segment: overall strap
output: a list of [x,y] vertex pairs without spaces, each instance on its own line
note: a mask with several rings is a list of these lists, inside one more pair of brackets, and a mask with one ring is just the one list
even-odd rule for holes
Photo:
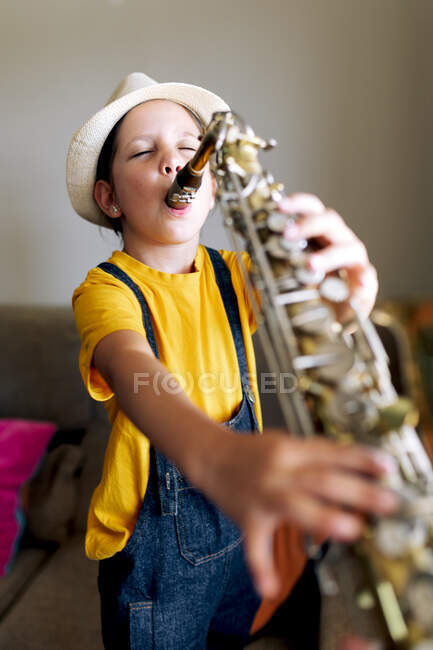
[[[174,473],[174,468],[172,464],[168,459],[151,446],[150,453],[150,472],[155,467],[158,479],[157,485],[162,515],[176,515],[178,506],[177,491],[173,489],[175,484]],[[159,359],[159,354],[150,313],[146,300],[136,283],[131,279],[127,273],[114,264],[109,262],[102,262],[98,267],[120,280],[133,291],[138,300],[142,310],[143,322],[148,341],[156,357]]]
[[148,307],[147,302],[143,294],[135,282],[131,279],[127,273],[114,264],[109,262],[102,262],[98,267],[120,280],[133,291],[142,309],[143,321],[144,326],[149,344],[155,355],[159,360],[159,354],[151,318],[150,311]]
[[[221,254],[215,248],[205,247],[208,253],[214,269],[216,281],[222,298],[231,330],[236,350],[242,386],[244,390],[250,398],[255,399],[251,390],[248,375],[248,368],[241,325],[237,298],[233,286],[230,272]],[[138,286],[124,271],[114,264],[109,262],[102,262],[98,267],[125,283],[133,292],[137,298],[142,309],[143,321],[148,341],[155,355],[159,360],[159,354],[149,309],[146,300]]]
[[[207,248],[211,260],[214,267],[216,280],[223,300],[235,344],[241,377],[245,403],[253,421],[253,429],[258,430],[255,413],[252,404],[254,396],[249,385],[247,364],[236,295],[232,285],[230,272],[219,252],[213,249]],[[163,454],[154,449],[154,459],[158,480],[158,491],[162,515],[176,515],[178,511],[178,491],[174,488],[178,474],[174,466]],[[107,262],[102,262],[98,267],[120,280],[131,289],[137,298],[142,309],[144,326],[149,343],[156,357],[159,358],[159,354],[150,313],[146,300],[136,283],[121,269],[114,264]],[[247,428],[244,423],[241,429]]]
[[253,396],[250,386],[248,375],[248,368],[240,318],[237,298],[233,286],[230,272],[225,261],[218,251],[209,247],[206,247],[214,269],[216,279],[221,295],[228,319],[236,349],[237,356],[243,390],[245,390],[248,396]]

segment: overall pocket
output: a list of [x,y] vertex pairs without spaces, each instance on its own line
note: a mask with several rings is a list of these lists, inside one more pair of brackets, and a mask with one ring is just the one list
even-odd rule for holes
[[150,650],[154,648],[153,601],[139,602],[129,603],[129,624],[130,646],[130,650]]
[[241,530],[195,488],[189,485],[182,480],[178,492],[178,509],[175,518],[178,541],[181,555],[189,562],[195,566],[219,557],[228,552],[242,541]]
[[[176,467],[174,471],[176,484],[177,498],[177,514],[175,518],[178,541],[181,555],[193,565],[198,565],[219,557],[230,551],[242,541],[242,534],[238,526],[227,517],[184,477]],[[234,416],[223,424],[243,435],[251,435],[252,420],[248,400],[244,391],[240,408]]]

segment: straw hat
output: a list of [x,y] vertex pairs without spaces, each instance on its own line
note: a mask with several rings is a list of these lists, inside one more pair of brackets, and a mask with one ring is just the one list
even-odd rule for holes
[[156,99],[167,99],[183,105],[194,113],[207,126],[214,111],[229,111],[229,106],[218,96],[207,90],[197,86],[180,83],[158,83],[143,73],[134,72],[128,75],[120,82],[103,108],[92,117],[74,134],[68,151],[66,176],[68,193],[73,207],[80,216],[98,225],[110,227],[109,221],[95,201],[93,194],[98,159],[106,138],[118,120],[134,107],[146,101]]

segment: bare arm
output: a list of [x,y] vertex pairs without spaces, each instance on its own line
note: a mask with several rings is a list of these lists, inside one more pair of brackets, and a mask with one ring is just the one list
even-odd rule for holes
[[[183,392],[154,391],[153,379],[157,373],[169,377],[169,373],[154,356],[145,338],[134,331],[121,330],[105,337],[95,348],[94,364],[115,393],[120,407],[136,426],[148,436],[152,444],[173,461],[195,485],[241,526],[246,536],[246,551],[251,570],[259,590],[266,596],[273,596],[278,588],[278,578],[271,564],[270,542],[277,527],[286,520],[309,532],[345,541],[353,540],[361,533],[364,512],[373,512],[380,514],[392,511],[396,506],[395,498],[375,482],[387,470],[387,463],[379,453],[357,446],[344,447],[320,438],[304,441],[281,435],[281,431],[268,431],[262,436],[240,436],[214,421],[192,404]],[[133,389],[137,373],[147,381]]]
[[197,408],[181,390],[171,391],[164,390],[163,386],[167,386],[167,381],[173,387],[175,379],[154,355],[146,339],[135,332],[127,330],[120,330],[105,337],[95,348],[94,363],[115,394],[120,407],[139,430],[146,434],[157,448],[176,463],[192,482],[201,487],[203,480],[202,474],[208,458],[221,441],[222,437],[233,435],[229,430],[210,419],[204,412]]

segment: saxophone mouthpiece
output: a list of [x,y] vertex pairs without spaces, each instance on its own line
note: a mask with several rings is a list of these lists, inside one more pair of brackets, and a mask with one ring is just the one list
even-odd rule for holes
[[177,209],[182,208],[191,203],[195,197],[201,185],[204,169],[199,172],[193,170],[190,164],[191,160],[178,172],[174,181],[168,191],[165,201],[168,206]]
[[174,208],[181,208],[193,201],[201,185],[205,167],[212,153],[223,145],[231,116],[231,112],[216,112],[213,115],[210,123],[205,133],[199,137],[200,145],[192,159],[178,172],[172,185],[169,189],[165,200],[168,206]]

